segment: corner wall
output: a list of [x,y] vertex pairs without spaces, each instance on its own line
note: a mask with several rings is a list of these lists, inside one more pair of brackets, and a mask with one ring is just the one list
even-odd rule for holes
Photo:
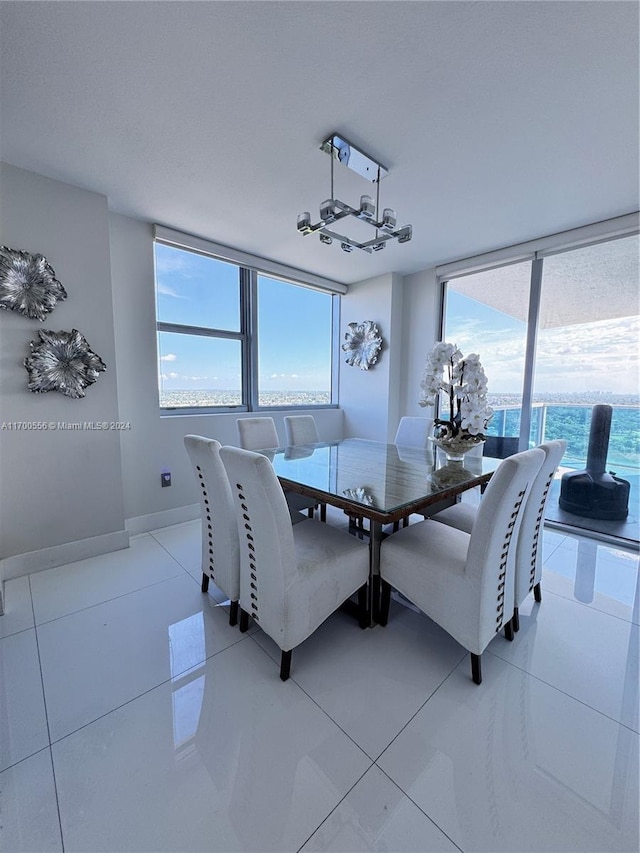
[[340,351],[339,399],[345,420],[345,436],[357,437],[386,442],[392,440],[396,428],[400,410],[400,380],[402,372],[402,309],[403,297],[402,278],[396,274],[388,274],[349,285],[349,292],[341,298],[341,317],[340,340],[341,345],[349,323],[370,320],[377,325],[384,343],[375,364],[366,370],[346,364],[344,354]]
[[403,318],[402,326],[403,358],[400,407],[402,416],[421,416],[432,418],[434,414],[433,407],[421,408],[418,404],[420,385],[427,356],[440,336],[441,289],[436,280],[435,268],[431,268],[405,277],[403,281],[404,293]]
[[342,297],[341,342],[349,321],[373,320],[379,327],[384,343],[378,362],[366,372],[346,365],[341,352],[340,383],[340,405],[345,415],[345,435],[387,442],[393,442],[400,416],[433,417],[433,410],[418,406],[419,387],[427,355],[439,337],[440,315],[440,291],[433,268],[403,278],[396,274],[389,274],[350,285],[348,294]]
[[[125,528],[121,482],[120,437],[116,430],[89,430],[35,429],[32,424],[119,422],[106,197],[0,163],[0,243],[11,248],[44,255],[68,294],[42,323],[10,310],[0,311],[0,421],[4,424],[32,425],[20,429],[0,428],[0,553],[5,579],[56,563],[62,553],[69,558],[68,543],[85,540],[83,556],[128,545]],[[22,362],[29,353],[29,342],[38,340],[37,330],[45,328],[53,331],[78,329],[108,367],[81,399],[72,399],[56,391],[38,394],[27,389],[28,374]]]

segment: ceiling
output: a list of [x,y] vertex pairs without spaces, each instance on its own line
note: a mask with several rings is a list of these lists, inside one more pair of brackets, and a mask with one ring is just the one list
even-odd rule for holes
[[[635,234],[622,239],[610,240],[544,258],[540,305],[539,328],[546,329],[633,316],[640,314],[640,238]],[[528,318],[531,275],[531,261],[501,267],[462,277],[451,282],[453,289],[473,299],[526,323]]]
[[[113,211],[188,232],[345,283],[393,271],[403,274],[637,210],[639,181],[638,4],[634,2],[516,2],[424,2],[420,0],[217,2],[49,2],[0,2],[1,111],[0,158],[16,166],[106,195]],[[390,169],[380,185],[381,205],[396,208],[399,225],[413,224],[413,241],[402,246],[391,240],[381,253],[345,252],[296,231],[296,214],[308,209],[316,222],[319,203],[329,196],[329,158],[318,146],[335,130]],[[338,163],[335,174],[336,197],[353,205],[373,186]]]

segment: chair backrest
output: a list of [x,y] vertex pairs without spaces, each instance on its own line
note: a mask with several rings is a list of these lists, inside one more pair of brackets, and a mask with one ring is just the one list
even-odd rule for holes
[[483,453],[484,457],[490,457],[504,459],[518,452],[519,437],[495,436],[490,435],[485,438]]
[[298,416],[284,416],[284,423],[287,446],[292,446],[317,443],[320,441],[314,417],[311,415],[300,415]]
[[502,462],[492,477],[481,501],[471,533],[466,560],[465,573],[476,582],[480,591],[478,638],[481,648],[485,647],[491,639],[511,618],[513,614],[515,579],[515,551],[526,496],[545,458],[544,452],[538,448],[510,456]]
[[567,441],[559,439],[542,444],[540,448],[545,454],[545,459],[530,489],[524,509],[518,539],[516,555],[515,604],[518,608],[536,584],[540,582],[542,568],[541,549],[539,540],[541,527],[544,521],[545,508],[551,484],[567,446]]
[[286,632],[285,593],[297,571],[297,564],[291,519],[283,491],[270,461],[262,454],[226,446],[219,452],[227,472],[233,495],[240,542],[241,577],[240,586],[240,604],[276,642],[283,640]]
[[433,419],[405,416],[400,419],[394,440],[394,444],[407,447],[413,447],[426,448],[428,445],[428,440],[429,436],[433,435]]
[[233,497],[226,471],[220,457],[220,444],[217,440],[195,435],[186,435],[183,441],[191,461],[199,488],[202,518],[202,572],[210,576],[215,584],[233,601],[238,601],[240,588],[240,548]]
[[279,448],[279,441],[275,423],[272,417],[258,417],[237,419],[236,423],[240,447],[246,450],[256,451],[257,450]]

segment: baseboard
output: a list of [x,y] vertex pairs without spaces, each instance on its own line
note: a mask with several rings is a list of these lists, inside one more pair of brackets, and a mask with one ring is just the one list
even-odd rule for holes
[[124,530],[50,547],[5,558],[0,561],[0,616],[3,611],[2,582],[69,563],[129,547],[130,536],[193,520],[200,518],[201,510],[200,503],[127,519]]
[[146,515],[129,518],[124,522],[129,535],[135,535],[200,518],[201,514],[200,504],[198,503]]
[[50,547],[5,558],[0,561],[0,577],[5,581],[80,560],[129,547],[129,533],[126,529],[90,538]]

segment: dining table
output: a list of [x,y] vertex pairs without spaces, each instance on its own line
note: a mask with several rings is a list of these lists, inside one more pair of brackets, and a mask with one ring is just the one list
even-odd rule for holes
[[[369,559],[368,607],[370,626],[377,624],[380,592],[380,550],[383,537],[390,534],[383,529],[390,524],[395,529],[413,513],[428,516],[456,500],[461,493],[478,486],[483,489],[500,463],[500,459],[476,455],[466,456],[460,461],[449,461],[437,447],[416,448],[357,438],[347,438],[341,440],[293,446],[262,451],[271,459],[274,469],[283,488],[315,499],[319,503],[341,508],[351,519],[368,520]],[[355,531],[363,534],[365,525],[361,524]]]

